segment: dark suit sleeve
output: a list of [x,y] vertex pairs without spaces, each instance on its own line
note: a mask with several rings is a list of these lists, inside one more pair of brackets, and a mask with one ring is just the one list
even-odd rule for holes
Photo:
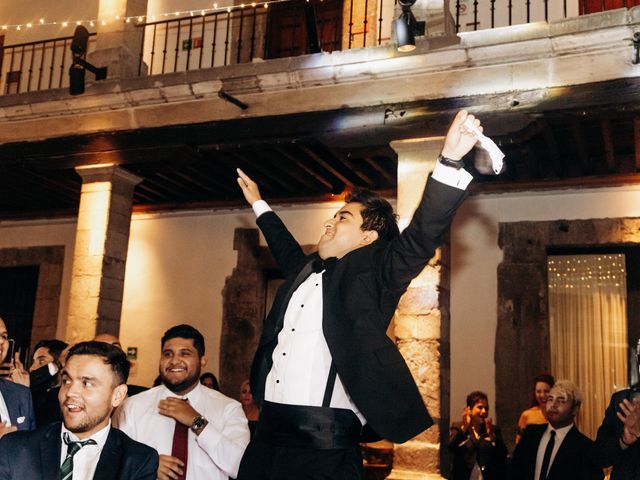
[[155,450],[150,449],[145,459],[141,461],[140,466],[131,478],[131,480],[156,480],[159,463],[159,456]]
[[[524,480],[528,478],[527,473],[527,465],[530,450],[535,447],[537,453],[538,444],[533,437],[531,428],[527,427],[523,432],[520,441],[516,446],[513,453],[507,469],[507,478],[510,480]],[[534,477],[532,473],[530,477]]]
[[291,234],[278,216],[274,212],[270,211],[259,216],[257,220],[257,224],[265,237],[270,250],[274,257],[281,271],[286,277],[295,276],[300,270],[305,262],[306,257],[300,245]]
[[12,480],[11,468],[10,466],[11,450],[8,444],[7,435],[6,435],[0,439],[0,480]]
[[451,222],[458,207],[466,197],[466,191],[446,185],[434,179],[430,178],[427,182],[420,204],[414,214],[410,224],[399,237],[393,240],[390,244],[381,263],[383,284],[391,291],[404,291],[415,276],[419,274],[433,256]]
[[[591,455],[593,463],[601,468],[606,468],[612,465],[619,463],[627,453],[627,451],[623,451],[619,443],[619,439],[622,433],[622,424],[616,415],[618,405],[624,397],[614,393],[605,412],[604,420],[598,430],[595,442],[591,449]],[[633,447],[627,450],[637,450]]]

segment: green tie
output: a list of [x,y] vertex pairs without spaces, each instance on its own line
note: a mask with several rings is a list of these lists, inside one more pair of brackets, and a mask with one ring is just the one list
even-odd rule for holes
[[96,445],[96,441],[91,439],[83,441],[72,441],[68,432],[64,432],[63,436],[64,442],[67,446],[67,454],[60,468],[60,480],[72,480],[73,476],[73,457],[84,445]]

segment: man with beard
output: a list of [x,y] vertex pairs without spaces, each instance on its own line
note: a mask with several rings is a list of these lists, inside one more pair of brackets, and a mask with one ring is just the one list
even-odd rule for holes
[[509,479],[514,480],[603,480],[603,471],[592,462],[591,451],[593,441],[579,431],[574,422],[582,402],[582,393],[576,385],[567,380],[558,380],[550,390],[545,408],[548,424],[528,425],[515,449],[509,467]]
[[236,478],[241,458],[249,441],[249,428],[240,403],[200,384],[199,379],[202,369],[206,364],[204,338],[198,330],[188,325],[178,325],[166,331],[161,341],[161,355],[159,365],[159,374],[163,384],[128,399],[115,415],[115,423],[131,437],[156,449],[160,455],[158,480],[225,480],[229,477]]
[[153,449],[130,439],[127,435],[111,426],[110,416],[114,408],[121,404],[126,396],[126,383],[129,367],[126,357],[119,349],[100,342],[84,342],[76,345],[70,350],[67,361],[61,375],[62,382],[59,397],[60,406],[63,416],[63,423],[57,422],[29,432],[17,432],[0,439],[0,480],[46,479],[77,480],[95,479],[100,480],[155,480],[158,463],[158,455]]

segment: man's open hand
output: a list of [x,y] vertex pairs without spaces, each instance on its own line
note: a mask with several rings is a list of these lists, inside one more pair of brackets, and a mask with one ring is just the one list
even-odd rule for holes
[[258,187],[256,183],[240,169],[238,167],[237,171],[238,175],[237,181],[242,191],[245,198],[249,205],[253,205],[256,201],[261,200],[261,196]]

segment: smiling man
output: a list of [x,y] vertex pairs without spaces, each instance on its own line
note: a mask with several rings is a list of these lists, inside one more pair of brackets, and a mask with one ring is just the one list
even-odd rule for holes
[[126,381],[129,370],[129,365],[124,354],[116,348],[100,342],[83,342],[73,346],[61,374],[62,382],[59,397],[64,422],[51,424],[29,432],[19,432],[7,436],[0,440],[0,480],[42,479],[151,480],[156,478],[158,455],[153,449],[134,441],[120,431],[111,426],[110,416],[114,408],[121,404],[126,396]]
[[249,440],[248,424],[240,403],[200,384],[199,379],[202,369],[206,364],[204,338],[198,330],[188,325],[178,325],[166,331],[161,341],[161,354],[159,368],[162,385],[127,399],[116,415],[115,424],[133,438],[155,448],[160,455],[158,480],[225,480],[229,477],[236,477],[240,461]]
[[433,424],[411,374],[400,353],[386,332],[400,298],[411,282],[424,268],[433,256],[465,195],[465,189],[473,178],[464,168],[463,158],[477,142],[466,121],[480,128],[480,121],[462,111],[455,116],[411,224],[400,234],[390,202],[367,191],[356,191],[335,215],[324,223],[317,254],[307,256],[280,219],[262,199],[257,184],[239,169],[237,183],[257,216],[257,222],[285,278],[266,320],[251,370],[251,391],[262,409],[256,432],[242,462],[238,480],[359,479],[363,474],[358,442],[365,424],[378,435],[398,443],[408,440]]

